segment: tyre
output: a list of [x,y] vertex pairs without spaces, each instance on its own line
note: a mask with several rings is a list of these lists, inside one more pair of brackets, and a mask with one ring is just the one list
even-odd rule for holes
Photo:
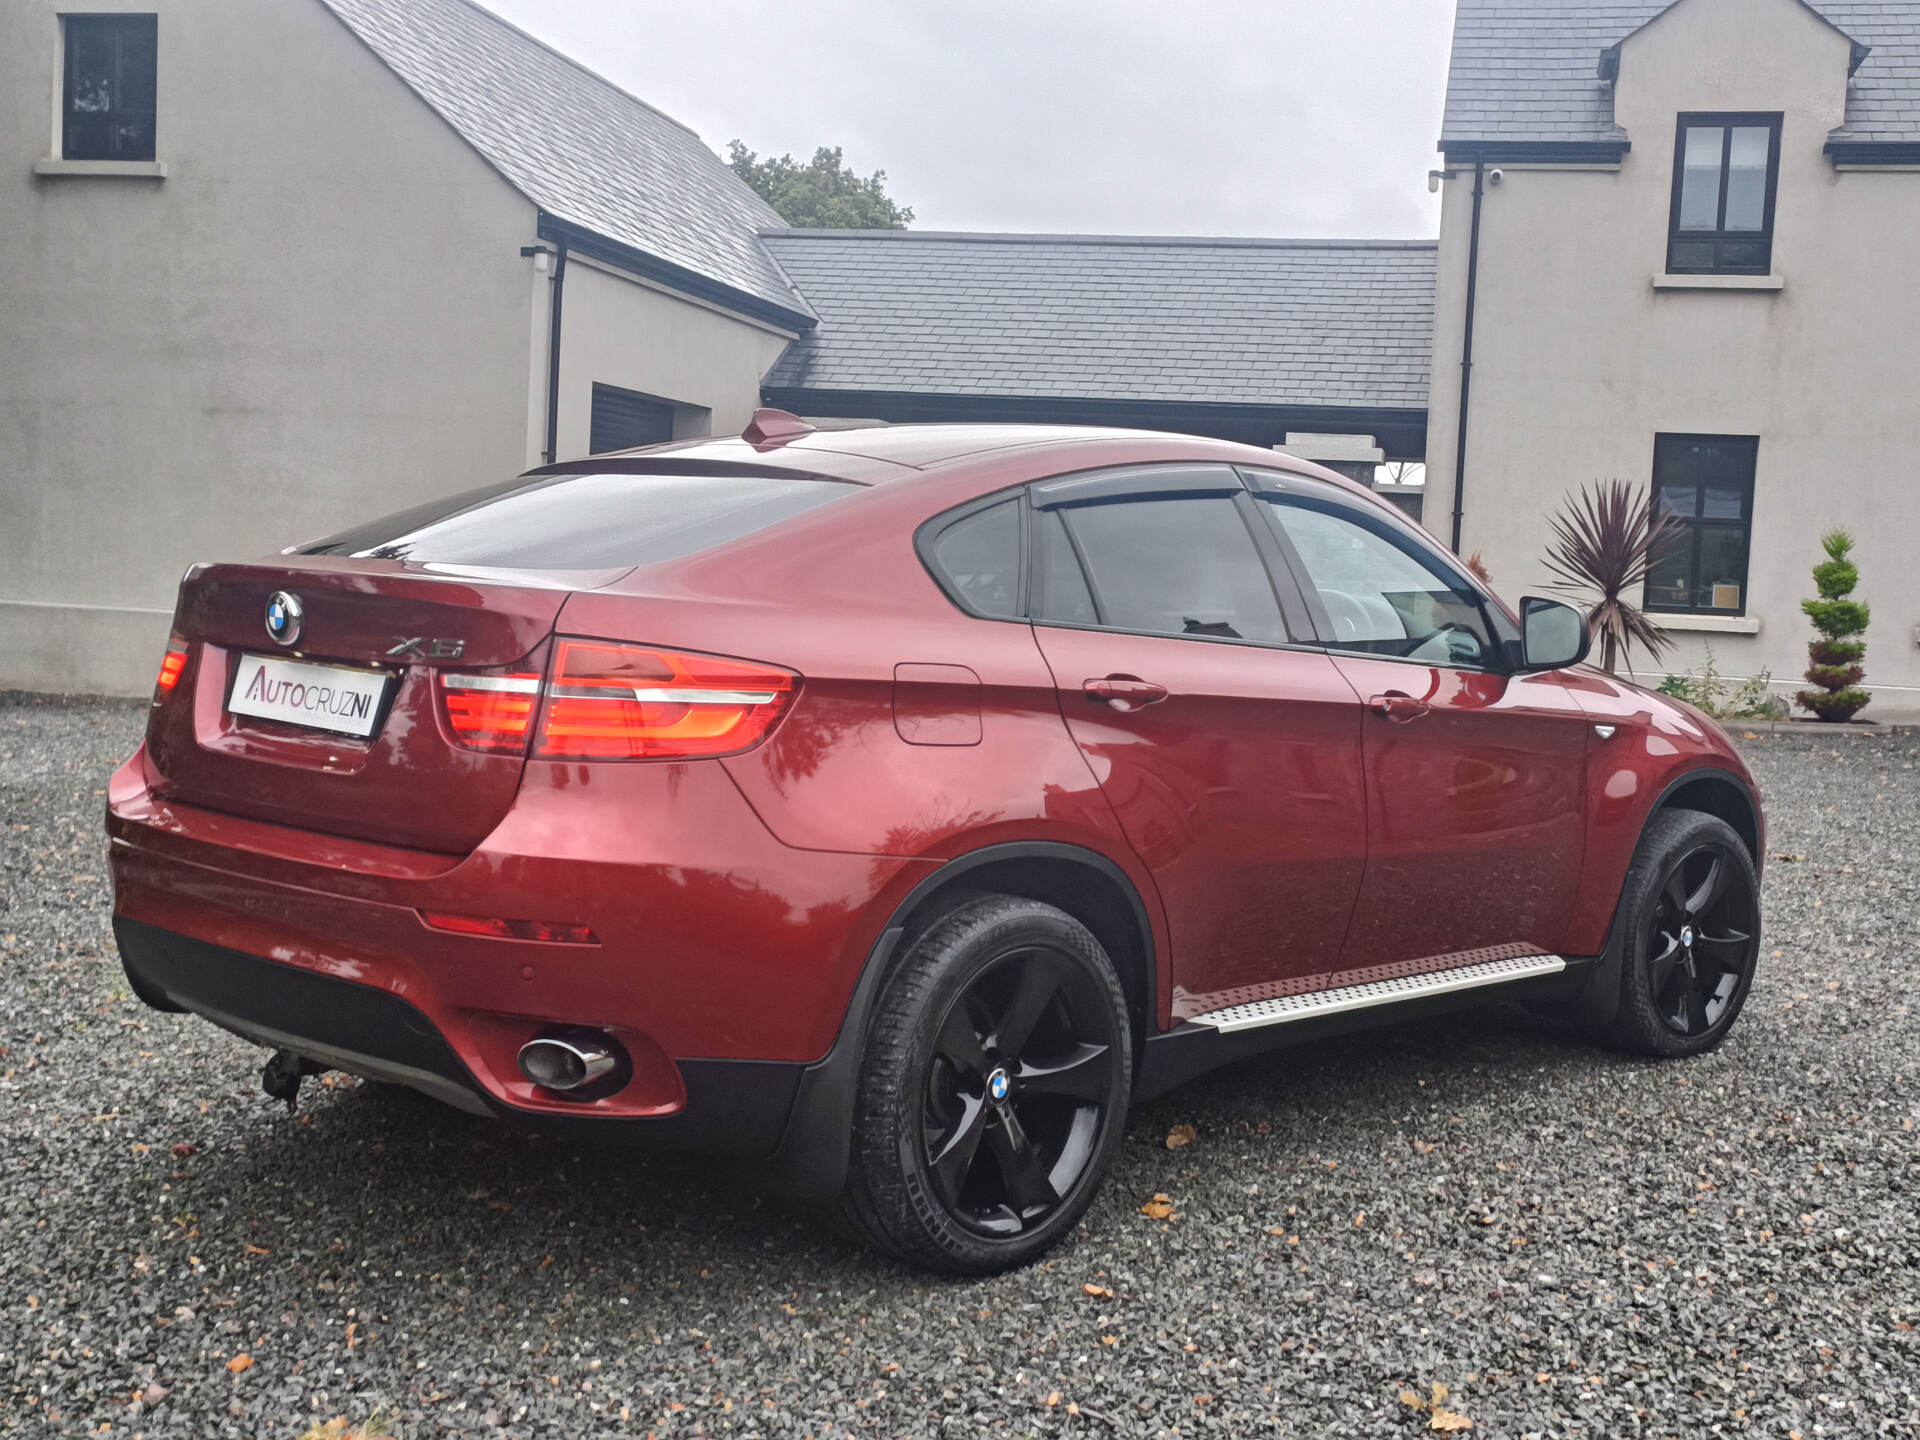
[[1680,1057],[1702,1054],[1718,1046],[1735,1023],[1753,979],[1760,943],[1761,915],[1758,878],[1745,842],[1723,819],[1699,812],[1677,808],[1657,815],[1649,825],[1628,870],[1618,918],[1622,955],[1620,1005],[1600,1037],[1621,1049],[1654,1057]]
[[1053,906],[1022,898],[988,896],[962,904],[918,937],[887,983],[870,1028],[859,1081],[850,1172],[843,1213],[871,1243],[912,1264],[955,1273],[990,1274],[1032,1262],[1068,1233],[1092,1201],[1121,1138],[1132,1074],[1131,1029],[1126,1001],[1111,961],[1087,927]]

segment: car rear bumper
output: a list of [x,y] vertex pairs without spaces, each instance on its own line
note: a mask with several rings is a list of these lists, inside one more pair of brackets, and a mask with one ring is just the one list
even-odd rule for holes
[[[896,903],[934,863],[794,849],[774,839],[717,764],[598,766],[592,782],[530,771],[514,809],[482,846],[465,857],[399,849],[202,810],[168,799],[140,752],[112,780],[107,815],[116,928],[130,978],[142,998],[195,1012],[249,1039],[340,1069],[407,1084],[468,1110],[569,1128],[579,1124],[722,1154],[765,1155],[777,1145],[803,1074],[833,1049],[858,981]],[[532,1085],[517,1068],[521,1045],[556,1026],[588,1026],[614,1038],[632,1061],[631,1079],[612,1094],[573,1100]],[[431,912],[590,927],[595,944],[449,933],[425,922]]]
[[530,1111],[502,1103],[482,1084],[426,1014],[395,993],[222,947],[121,917],[113,923],[122,961],[133,987],[150,1004],[192,1012],[257,1044],[294,1053],[319,1065],[414,1088],[471,1113],[539,1123],[544,1128],[583,1126],[609,1138],[661,1144],[741,1157],[765,1157],[780,1145],[806,1065],[797,1062],[680,1060],[681,1100],[670,1113],[638,1118],[563,1112]]

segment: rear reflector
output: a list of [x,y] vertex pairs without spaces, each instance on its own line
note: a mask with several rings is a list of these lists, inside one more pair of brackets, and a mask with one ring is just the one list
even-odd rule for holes
[[559,644],[535,753],[552,758],[640,759],[726,755],[747,749],[767,733],[791,701],[798,675],[781,668],[738,659],[595,641],[561,640]]
[[448,932],[496,938],[566,944],[589,945],[599,944],[590,927],[575,924],[480,917],[421,911],[422,918],[429,927]]
[[175,687],[187,663],[188,643],[176,634],[170,640],[157,675],[155,696],[156,700],[163,698]]
[[447,722],[454,740],[470,749],[524,752],[540,690],[540,676],[535,673],[461,673],[442,671],[437,676]]

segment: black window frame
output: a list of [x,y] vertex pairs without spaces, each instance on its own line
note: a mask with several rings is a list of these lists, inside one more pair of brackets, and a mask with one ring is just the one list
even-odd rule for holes
[[1698,494],[1705,482],[1695,481],[1696,494],[1694,516],[1672,516],[1684,534],[1665,543],[1660,552],[1664,556],[1667,546],[1683,542],[1689,549],[1690,592],[1699,594],[1702,535],[1707,530],[1741,530],[1745,537],[1739,576],[1740,604],[1735,610],[1695,604],[1680,606],[1653,602],[1651,568],[1643,585],[1642,609],[1652,615],[1694,615],[1733,618],[1747,615],[1759,436],[1669,432],[1656,433],[1648,503],[1657,507],[1663,484],[1677,483],[1661,479],[1661,451],[1664,445],[1708,442],[1721,445],[1742,445],[1748,452],[1748,463],[1742,488],[1743,514],[1739,520],[1709,517],[1699,513],[1704,507]]
[[[153,162],[157,157],[158,63],[157,12],[80,12],[60,14],[62,56],[61,159],[85,161]],[[105,149],[76,147],[75,131],[74,86],[77,53],[76,30],[96,27],[112,36],[116,71],[116,100],[125,87],[117,80],[125,60],[125,38],[134,30],[143,30],[154,67],[147,89],[152,98],[151,107],[137,111],[123,111],[117,108],[102,112],[108,119],[106,129],[112,143]],[[135,150],[121,148],[119,120],[123,117],[144,119],[148,144]]]
[[[1672,275],[1701,274],[1770,274],[1780,159],[1783,114],[1777,112],[1681,112],[1677,118],[1665,272]],[[1757,231],[1729,231],[1724,229],[1732,150],[1731,131],[1736,128],[1765,128],[1770,132],[1762,227]],[[1686,138],[1690,128],[1717,128],[1723,130],[1715,230],[1682,230],[1680,226],[1682,194],[1686,176],[1685,163]],[[1674,261],[1675,247],[1681,244],[1712,244],[1715,260],[1709,265],[1677,265]],[[1719,258],[1724,246],[1760,244],[1765,249],[1760,264],[1723,264]]]
[[[922,565],[941,592],[963,613],[980,620],[1264,649],[1363,654],[1341,648],[1301,563],[1263,491],[1310,496],[1323,507],[1332,505],[1475,596],[1494,643],[1483,664],[1444,667],[1483,673],[1508,674],[1521,666],[1519,631],[1498,601],[1459,564],[1395,509],[1383,514],[1326,482],[1287,471],[1221,465],[1216,462],[1170,462],[1114,467],[1047,477],[986,494],[932,517],[917,528],[913,541]],[[1048,510],[1206,493],[1231,495],[1279,601],[1287,642],[1182,634],[1045,618],[1034,612],[1043,588],[1040,514]],[[934,562],[934,544],[945,529],[981,511],[1022,496],[1020,602],[1016,615],[992,615],[970,604]],[[1099,612],[1100,596],[1070,525],[1065,530],[1088,594]],[[1374,659],[1432,667],[1432,661],[1372,654]]]

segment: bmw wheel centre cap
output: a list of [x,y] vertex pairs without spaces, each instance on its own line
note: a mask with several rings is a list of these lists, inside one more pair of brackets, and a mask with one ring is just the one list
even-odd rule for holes
[[291,645],[299,639],[303,620],[303,607],[297,597],[285,591],[277,591],[269,598],[265,615],[267,634],[278,644]]
[[996,1068],[988,1078],[987,1087],[990,1098],[996,1102],[1006,1101],[1011,1089],[1010,1078],[1004,1068]]

